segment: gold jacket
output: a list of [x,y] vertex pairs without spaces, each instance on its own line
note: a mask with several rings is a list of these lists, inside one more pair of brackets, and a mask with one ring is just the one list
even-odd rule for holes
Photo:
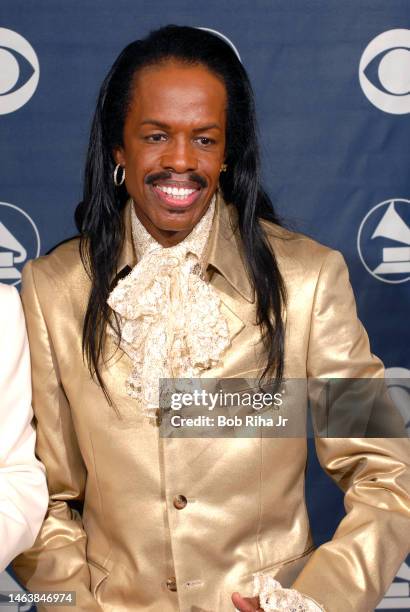
[[[37,421],[37,452],[47,471],[50,496],[49,511],[34,547],[16,559],[13,567],[21,581],[32,591],[76,591],[76,610],[114,612],[141,610],[148,612],[232,612],[231,592],[252,596],[252,573],[267,570],[279,581],[311,597],[329,612],[371,612],[383,595],[407,553],[410,524],[409,439],[321,438],[315,442],[322,467],[344,489],[346,513],[331,541],[314,550],[304,499],[304,481],[307,451],[305,438],[161,439],[158,428],[140,415],[124,387],[132,365],[130,359],[107,338],[107,355],[114,355],[102,369],[105,384],[118,409],[109,406],[101,389],[91,378],[81,352],[82,324],[91,285],[79,258],[78,239],[58,247],[52,254],[28,263],[24,269],[22,294],[31,348],[34,410]],[[262,221],[288,288],[288,305],[286,315],[285,378],[328,377],[383,377],[383,365],[370,351],[368,336],[357,318],[354,298],[342,255],[310,239]],[[241,255],[241,242],[233,226],[235,209],[218,198],[205,262],[206,275],[221,298],[232,341],[221,366],[206,373],[208,377],[257,377],[264,363],[253,293]],[[125,211],[126,237],[118,268],[136,265],[128,207]],[[85,502],[82,517],[73,506],[79,501]]]

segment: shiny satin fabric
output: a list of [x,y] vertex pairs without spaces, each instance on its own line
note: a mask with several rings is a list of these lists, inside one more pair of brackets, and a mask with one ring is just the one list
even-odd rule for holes
[[[82,324],[90,286],[78,253],[77,239],[24,267],[23,296],[32,355],[33,403],[38,423],[37,453],[46,466],[51,499],[48,515],[34,547],[14,561],[15,572],[30,590],[76,590],[76,610],[114,612],[141,610],[149,612],[232,612],[231,592],[252,595],[252,572],[269,571],[283,586],[292,587],[313,598],[329,612],[373,611],[407,552],[410,523],[409,439],[318,439],[317,452],[323,469],[346,491],[346,515],[332,540],[314,551],[304,499],[304,478],[307,450],[304,438],[162,439],[157,428],[138,412],[124,388],[132,366],[130,359],[108,339],[103,377],[115,407],[109,406],[100,387],[91,379],[81,353]],[[383,365],[371,354],[367,335],[358,319],[343,256],[302,235],[294,234],[263,220],[263,226],[275,253],[288,290],[285,349],[287,378],[326,377],[383,377]],[[205,257],[204,273],[220,296],[229,327],[231,344],[220,366],[206,372],[207,377],[258,377],[264,362],[253,292],[244,266],[240,238],[235,228],[235,208],[217,197],[215,219]],[[125,211],[126,237],[118,270],[136,263],[130,232],[129,203]],[[77,500],[85,501],[82,517],[68,504]],[[186,496],[187,504],[179,509],[178,495]]]

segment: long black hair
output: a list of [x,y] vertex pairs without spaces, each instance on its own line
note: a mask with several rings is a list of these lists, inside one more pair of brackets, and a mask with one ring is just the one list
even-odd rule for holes
[[258,219],[279,223],[270,200],[260,184],[260,162],[256,130],[256,121],[252,88],[244,67],[229,44],[216,35],[201,29],[184,26],[169,25],[152,32],[145,38],[131,43],[118,56],[101,87],[93,120],[86,164],[83,200],[76,209],[75,218],[80,234],[80,251],[82,260],[92,282],[83,328],[83,350],[92,376],[96,377],[109,400],[99,369],[104,346],[106,325],[113,326],[111,309],[107,304],[112,279],[117,271],[117,263],[124,238],[123,209],[128,197],[125,187],[115,188],[113,182],[113,149],[123,145],[123,131],[125,120],[132,98],[135,75],[141,68],[174,59],[184,63],[204,65],[225,84],[228,99],[225,161],[228,170],[220,175],[220,186],[224,199],[236,207],[238,215],[238,226],[242,240],[247,268],[256,293],[257,318],[267,355],[267,363],[260,380],[274,374],[277,380],[282,379],[284,367],[284,332],[283,311],[286,301],[286,290],[276,259]]

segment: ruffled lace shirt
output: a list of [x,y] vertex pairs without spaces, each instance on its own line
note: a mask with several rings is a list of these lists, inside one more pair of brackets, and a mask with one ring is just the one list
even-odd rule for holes
[[[187,237],[174,247],[163,247],[147,231],[132,208],[132,234],[138,261],[130,273],[118,283],[108,298],[108,303],[118,316],[121,330],[120,346],[132,360],[133,368],[126,384],[127,393],[136,399],[143,413],[149,417],[154,417],[159,405],[159,379],[184,378],[196,378],[202,372],[218,364],[225,350],[230,345],[228,325],[220,310],[220,300],[214,288],[202,279],[202,257],[209,237],[215,210],[215,196],[206,212]],[[109,333],[114,334],[113,330],[109,328]]]

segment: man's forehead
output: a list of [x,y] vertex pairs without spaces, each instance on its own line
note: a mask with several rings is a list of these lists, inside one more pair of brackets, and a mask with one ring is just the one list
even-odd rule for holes
[[171,115],[173,110],[179,114],[183,112],[192,113],[196,111],[197,116],[214,115],[225,111],[226,101],[226,92],[224,84],[214,75],[202,66],[187,66],[172,64],[167,64],[143,69],[137,76],[135,81],[134,94],[131,108],[145,115],[148,108],[150,117],[165,111],[167,115]]
[[[164,121],[154,118],[143,118],[142,116],[141,125],[154,126],[163,129],[167,129],[172,127],[172,122],[168,123],[166,120]],[[198,127],[192,127],[193,131],[204,130],[211,130],[215,129],[218,130],[222,129],[222,125],[218,123],[214,122],[198,121]]]

